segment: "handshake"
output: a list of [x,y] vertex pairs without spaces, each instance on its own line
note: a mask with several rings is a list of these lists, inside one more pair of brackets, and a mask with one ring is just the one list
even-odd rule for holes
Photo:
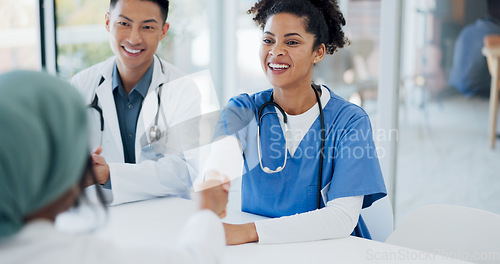
[[205,173],[203,182],[196,185],[194,190],[199,190],[199,209],[203,210],[207,209],[212,211],[222,219],[226,216],[226,207],[228,200],[228,194],[230,186],[230,182],[229,177],[221,174],[218,171],[212,170]]

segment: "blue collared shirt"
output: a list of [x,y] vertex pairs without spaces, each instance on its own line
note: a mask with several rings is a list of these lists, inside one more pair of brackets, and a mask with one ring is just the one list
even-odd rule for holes
[[136,130],[139,114],[141,110],[143,101],[148,91],[152,79],[153,69],[153,62],[139,82],[131,91],[128,95],[123,86],[122,81],[115,62],[112,82],[113,92],[122,141],[123,146],[125,163],[136,163],[135,150]]

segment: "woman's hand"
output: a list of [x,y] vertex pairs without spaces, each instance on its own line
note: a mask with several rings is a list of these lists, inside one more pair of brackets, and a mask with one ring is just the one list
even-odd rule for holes
[[219,181],[218,185],[214,185],[211,187],[200,192],[200,198],[201,196],[199,207],[200,210],[208,209],[212,211],[216,214],[222,219],[226,216],[226,206],[228,201],[228,197],[229,183],[220,184]]
[[206,179],[198,188],[203,189],[200,193],[200,198],[199,209],[201,210],[208,209],[212,211],[216,214],[222,219],[226,216],[226,207],[228,200],[228,195],[230,184],[228,177],[217,172],[210,171]]
[[229,245],[237,245],[252,242],[256,242],[259,240],[255,225],[254,223],[241,224],[237,225],[224,223],[224,226],[226,238],[226,243]]

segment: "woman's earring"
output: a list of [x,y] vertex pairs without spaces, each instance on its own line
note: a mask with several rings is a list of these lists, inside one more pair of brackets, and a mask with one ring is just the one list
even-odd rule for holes
[[314,60],[314,63],[316,63],[316,60]]

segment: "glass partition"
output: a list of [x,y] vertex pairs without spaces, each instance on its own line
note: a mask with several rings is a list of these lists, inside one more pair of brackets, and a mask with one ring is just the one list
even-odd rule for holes
[[[474,67],[486,67],[486,60],[481,53],[483,37],[467,38],[465,53],[454,54],[458,36],[465,27],[474,23],[486,15],[486,0],[405,0],[403,15],[403,40],[399,118],[399,141],[397,171],[397,223],[403,221],[413,212],[420,207],[431,204],[453,204],[473,207],[500,213],[500,202],[495,198],[500,191],[499,164],[500,148],[490,149],[487,138],[489,98],[465,95],[450,85],[452,64],[462,56],[478,58],[483,63]],[[464,68],[463,64],[456,67]]]

